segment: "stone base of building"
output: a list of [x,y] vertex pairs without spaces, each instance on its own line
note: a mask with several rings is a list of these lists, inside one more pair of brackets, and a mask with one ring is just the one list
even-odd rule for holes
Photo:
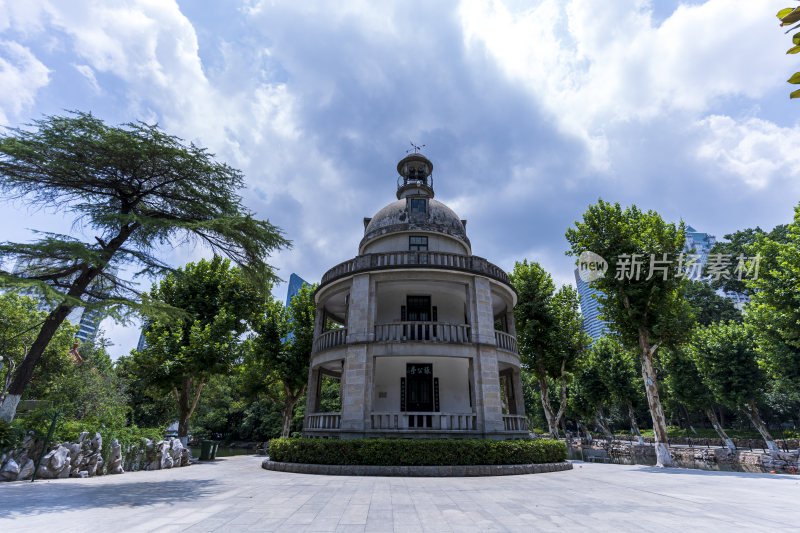
[[535,464],[507,465],[440,466],[394,466],[372,465],[332,465],[310,464],[275,462],[267,459],[262,462],[262,468],[268,470],[306,474],[361,476],[443,477],[471,477],[534,474],[570,470],[574,467],[571,462]]

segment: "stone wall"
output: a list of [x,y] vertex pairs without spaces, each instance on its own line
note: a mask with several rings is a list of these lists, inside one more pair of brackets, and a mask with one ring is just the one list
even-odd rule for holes
[[[680,438],[670,438],[668,444],[721,447],[726,445],[720,438],[693,438],[684,437]],[[763,439],[743,439],[733,438],[732,440],[737,448],[758,449],[764,449],[766,445]],[[776,439],[775,442],[780,449],[793,450],[800,448],[800,439]],[[637,436],[621,435],[615,435],[615,440],[626,441],[637,441]],[[652,437],[645,437],[644,441],[651,444],[655,441]]]
[[[37,479],[84,478],[107,474],[121,474],[128,470],[155,470],[189,465],[191,456],[188,448],[184,448],[179,439],[171,438],[155,442],[145,438],[140,445],[131,448],[124,454],[117,439],[112,439],[106,461],[103,457],[103,444],[101,435],[97,432],[91,439],[88,432],[82,432],[77,442],[67,442],[52,444],[42,459],[37,474]],[[32,477],[35,463],[42,451],[42,443],[29,435],[24,440],[20,447],[0,455],[0,481],[28,480]]]

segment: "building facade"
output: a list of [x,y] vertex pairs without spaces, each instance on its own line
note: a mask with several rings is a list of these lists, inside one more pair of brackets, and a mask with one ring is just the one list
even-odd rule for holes
[[[357,256],[326,271],[315,294],[317,308],[315,338],[310,363],[304,436],[337,438],[392,437],[518,438],[528,436],[515,334],[513,310],[517,297],[504,270],[472,254],[465,223],[450,208],[434,199],[432,163],[421,154],[414,153],[398,162],[397,199],[364,221],[364,236],[359,244]],[[341,412],[320,412],[320,389],[323,378],[340,380]]]
[[580,304],[582,319],[582,327],[584,332],[592,339],[592,343],[608,333],[608,327],[606,322],[599,317],[600,313],[600,304],[596,296],[600,292],[591,287],[590,283],[581,279],[579,275],[579,270],[575,268],[574,272],[577,288],[580,299]]

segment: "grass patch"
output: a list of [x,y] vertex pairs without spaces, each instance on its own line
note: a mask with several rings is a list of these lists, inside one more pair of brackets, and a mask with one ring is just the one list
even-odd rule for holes
[[441,439],[420,440],[400,439],[360,439],[344,440],[293,438],[286,439],[272,439],[269,444],[270,460],[279,462],[338,465],[374,465],[397,466],[495,465],[563,462],[567,456],[566,443],[559,441],[541,439],[533,440],[463,440]]

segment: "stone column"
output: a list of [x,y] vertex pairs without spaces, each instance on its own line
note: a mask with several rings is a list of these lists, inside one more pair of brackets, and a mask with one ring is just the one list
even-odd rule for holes
[[368,354],[369,328],[370,298],[370,278],[369,274],[354,275],[351,286],[347,322],[348,326],[347,345],[343,376],[342,414],[341,427],[342,431],[363,432],[365,428],[365,422],[369,415],[369,409],[366,403],[368,391],[372,386],[371,364],[367,361]]
[[369,341],[369,336],[370,288],[370,278],[369,274],[361,274],[353,277],[350,293],[347,322],[348,333],[347,338],[347,343],[349,344]]
[[317,385],[319,380],[319,372],[318,368],[312,368],[309,371],[309,375],[307,389],[306,414],[310,414],[316,412],[318,405],[318,400],[317,395],[318,389]]
[[474,323],[472,324],[473,342],[495,346],[496,342],[494,331],[494,317],[492,307],[492,299],[490,282],[486,278],[474,276]]
[[365,428],[365,419],[369,414],[366,409],[365,400],[367,388],[372,386],[371,381],[367,373],[367,345],[362,343],[347,346],[346,356],[343,375],[343,384],[341,429],[344,431],[363,432]]
[[490,433],[504,430],[502,418],[502,404],[498,366],[495,346],[477,345],[478,359],[476,393],[480,400],[483,422],[483,431]]
[[514,368],[513,371],[512,382],[513,380],[514,393],[516,401],[516,414],[521,415],[526,415],[525,408],[524,398],[523,394],[521,376],[521,372],[519,368]]

